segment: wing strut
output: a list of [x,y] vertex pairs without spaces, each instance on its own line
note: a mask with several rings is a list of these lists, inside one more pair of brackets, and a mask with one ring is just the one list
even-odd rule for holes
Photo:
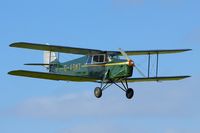
[[156,56],[156,61],[157,59],[156,64],[156,77],[158,77],[158,73],[159,65],[159,53],[157,53]]
[[148,78],[150,75],[150,70],[151,58],[151,54],[149,52],[148,57]]
[[[155,77],[158,77],[159,73],[159,52],[157,52],[156,55],[156,68],[154,69],[156,69],[155,73]],[[147,53],[148,59],[148,63],[147,61],[148,65],[147,63],[148,69],[147,67],[148,70],[147,71],[148,73],[147,74],[149,79],[150,75],[151,63],[151,55],[152,55],[150,52],[148,55]]]

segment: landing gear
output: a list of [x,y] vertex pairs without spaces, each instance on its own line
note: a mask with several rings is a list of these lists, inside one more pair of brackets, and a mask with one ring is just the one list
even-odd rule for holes
[[[124,91],[126,95],[127,99],[131,99],[134,95],[134,91],[133,89],[128,87],[128,84],[126,79],[119,79],[115,81],[110,80],[106,82],[101,81],[100,84],[101,82],[101,87],[96,87],[94,90],[94,96],[95,94],[96,98],[100,98],[102,95],[102,91],[103,91],[107,88],[114,84],[115,85]],[[118,84],[116,83],[120,83],[123,85],[121,86]]]
[[100,87],[96,87],[94,91],[94,96],[95,94],[96,98],[100,98],[102,95],[102,89]]
[[132,98],[134,94],[134,90],[132,88],[128,88],[126,91],[126,96],[129,100],[130,99]]

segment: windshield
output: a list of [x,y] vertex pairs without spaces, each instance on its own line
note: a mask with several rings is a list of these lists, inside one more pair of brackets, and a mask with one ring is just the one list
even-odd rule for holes
[[109,62],[115,60],[119,60],[121,58],[119,56],[115,55],[109,55],[108,58]]

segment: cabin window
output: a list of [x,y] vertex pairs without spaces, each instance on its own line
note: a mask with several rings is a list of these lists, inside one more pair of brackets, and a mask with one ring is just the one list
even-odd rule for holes
[[101,63],[105,62],[105,55],[94,55],[93,58],[93,63]]
[[104,55],[100,55],[99,58],[99,62],[104,62]]
[[99,56],[97,55],[93,57],[93,62],[99,62]]

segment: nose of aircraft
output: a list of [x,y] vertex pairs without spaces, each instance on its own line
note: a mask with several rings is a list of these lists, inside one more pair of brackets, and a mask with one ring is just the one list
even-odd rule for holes
[[134,67],[135,65],[133,60],[128,60],[128,66]]

